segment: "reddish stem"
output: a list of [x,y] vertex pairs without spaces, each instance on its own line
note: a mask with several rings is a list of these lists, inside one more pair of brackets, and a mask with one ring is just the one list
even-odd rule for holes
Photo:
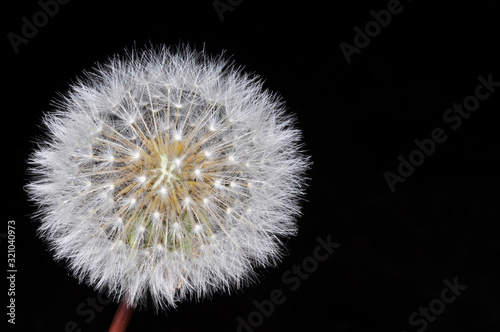
[[129,323],[130,320],[133,312],[133,308],[128,307],[126,303],[126,298],[124,298],[121,302],[118,308],[110,327],[108,332],[125,332]]

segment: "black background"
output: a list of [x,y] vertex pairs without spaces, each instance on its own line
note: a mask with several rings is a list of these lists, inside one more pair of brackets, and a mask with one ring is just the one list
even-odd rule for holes
[[[92,289],[75,281],[63,264],[54,262],[44,243],[36,235],[36,224],[29,216],[34,210],[22,188],[28,181],[25,164],[37,136],[41,136],[40,119],[58,92],[64,92],[77,75],[127,47],[164,44],[174,46],[183,41],[214,55],[225,49],[235,62],[265,78],[265,87],[279,93],[296,116],[314,165],[308,174],[311,178],[297,236],[287,242],[288,254],[275,269],[262,270],[259,284],[229,294],[218,294],[199,303],[186,301],[176,308],[157,315],[150,309],[134,313],[128,331],[237,331],[239,316],[246,320],[256,308],[252,302],[268,300],[273,289],[282,290],[286,298],[254,331],[415,331],[423,325],[410,326],[409,316],[439,297],[446,278],[468,286],[425,330],[430,331],[500,331],[499,222],[499,137],[500,87],[455,131],[443,119],[443,112],[474,92],[480,75],[499,81],[500,5],[495,1],[402,1],[403,12],[393,16],[391,22],[348,64],[339,46],[341,42],[353,43],[356,25],[362,29],[373,18],[369,11],[386,9],[388,1],[291,2],[243,1],[220,19],[211,1],[105,2],[73,0],[59,8],[59,12],[15,53],[7,37],[8,32],[21,33],[23,15],[31,20],[40,7],[35,0],[3,3],[5,69],[2,122],[2,177],[7,183],[3,190],[2,233],[7,231],[7,220],[16,220],[16,331],[63,331],[71,320],[83,331],[107,331],[118,304],[103,305],[91,317],[85,302],[98,296]],[[433,129],[443,128],[448,138],[392,193],[383,175],[385,171],[397,172],[399,154],[407,157],[416,147],[414,140],[429,138]],[[281,276],[313,255],[318,236],[342,244],[293,291]],[[6,239],[2,237],[2,252],[6,253]]]

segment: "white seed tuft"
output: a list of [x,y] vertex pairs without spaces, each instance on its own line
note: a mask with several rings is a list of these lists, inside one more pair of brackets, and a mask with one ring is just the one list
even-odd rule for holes
[[39,205],[41,220],[40,233],[49,243],[57,259],[67,259],[71,270],[79,279],[119,300],[126,295],[130,306],[144,305],[149,296],[156,308],[167,308],[186,298],[200,298],[247,284],[257,276],[253,268],[274,265],[282,254],[281,241],[296,232],[295,218],[299,215],[299,203],[305,188],[304,173],[309,166],[308,158],[302,153],[301,134],[280,98],[263,88],[261,78],[246,74],[221,57],[213,58],[184,46],[176,51],[162,48],[128,52],[126,56],[114,57],[72,85],[64,97],[44,119],[48,135],[30,160],[33,180],[27,187],[31,199]]

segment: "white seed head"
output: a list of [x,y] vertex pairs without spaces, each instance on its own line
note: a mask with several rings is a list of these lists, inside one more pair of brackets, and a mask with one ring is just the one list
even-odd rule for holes
[[40,233],[50,244],[56,259],[65,259],[75,276],[101,291],[106,291],[117,300],[126,297],[130,306],[143,305],[149,293],[155,308],[167,308],[186,298],[198,298],[245,285],[256,277],[254,268],[274,265],[281,254],[282,241],[296,232],[295,218],[300,214],[299,204],[305,188],[304,174],[310,163],[302,151],[301,135],[280,99],[262,88],[261,79],[243,73],[221,57],[215,58],[182,46],[178,51],[163,48],[129,52],[123,57],[114,57],[74,84],[55,110],[44,118],[49,137],[32,156],[30,162],[34,180],[26,186],[31,198],[39,205],[41,218]]

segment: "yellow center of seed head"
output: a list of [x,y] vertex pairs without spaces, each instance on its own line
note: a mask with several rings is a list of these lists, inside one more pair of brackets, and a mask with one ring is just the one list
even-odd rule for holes
[[128,196],[128,202],[116,214],[119,219],[123,221],[121,230],[111,237],[116,241],[120,240],[133,249],[163,248],[169,251],[177,251],[197,257],[201,246],[209,239],[213,232],[207,212],[203,207],[207,197],[212,196],[212,188],[213,178],[205,173],[201,177],[202,171],[214,165],[214,161],[209,160],[197,142],[187,142],[183,140],[170,140],[165,136],[148,137],[142,136],[142,141],[144,148],[140,158],[135,154],[129,158],[128,162],[121,165],[124,176],[120,179],[120,184],[117,188],[115,198],[120,199]]

